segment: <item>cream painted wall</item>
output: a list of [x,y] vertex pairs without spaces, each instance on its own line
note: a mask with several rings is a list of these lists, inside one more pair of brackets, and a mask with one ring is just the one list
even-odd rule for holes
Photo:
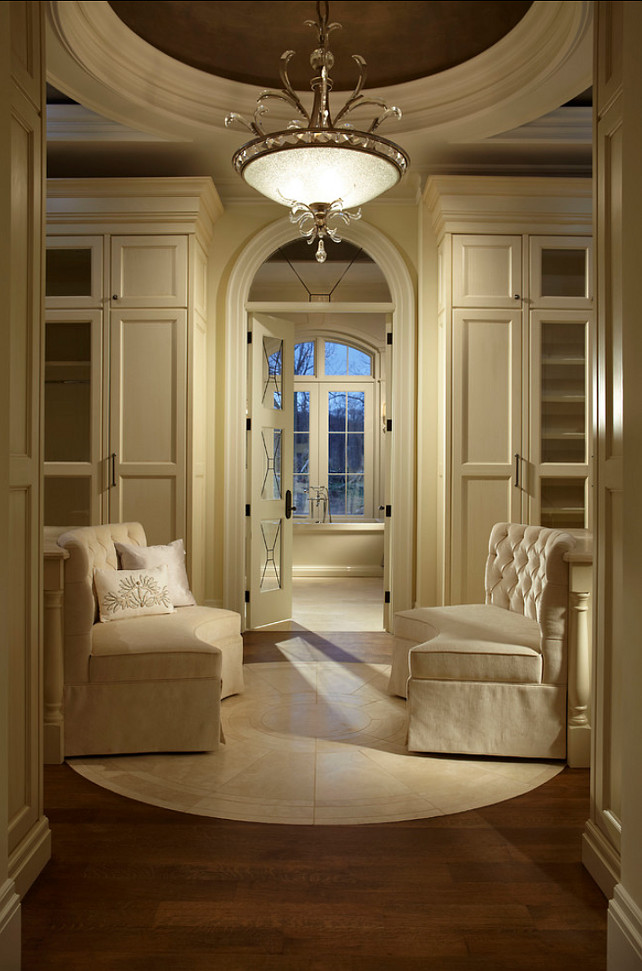
[[[283,208],[268,204],[249,205],[245,204],[228,206],[216,225],[211,246],[208,282],[209,291],[208,300],[210,311],[208,342],[208,497],[206,596],[207,603],[221,604],[223,596],[223,497],[224,425],[222,418],[226,393],[224,375],[225,341],[225,311],[228,281],[237,259],[256,233],[272,222],[282,219],[285,212]],[[400,253],[417,287],[419,242],[418,225],[418,207],[413,204],[381,202],[364,207],[363,220],[369,222],[389,238]],[[432,542],[428,526],[422,539],[422,545]],[[409,368],[416,368],[416,362],[409,362]]]

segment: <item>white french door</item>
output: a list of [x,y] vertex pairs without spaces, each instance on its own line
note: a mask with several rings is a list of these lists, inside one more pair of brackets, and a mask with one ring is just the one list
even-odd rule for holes
[[293,386],[294,324],[272,317],[253,314],[249,322],[251,341],[248,345],[248,413],[249,420],[247,450],[248,502],[246,558],[246,627],[253,629],[289,620],[292,612],[292,492],[294,401]]

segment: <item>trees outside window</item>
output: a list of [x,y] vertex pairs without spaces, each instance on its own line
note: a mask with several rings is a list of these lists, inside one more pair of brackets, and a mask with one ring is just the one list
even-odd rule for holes
[[375,407],[381,396],[374,353],[350,343],[334,339],[319,337],[295,344],[294,497],[298,518],[323,518],[324,503],[314,502],[318,498],[325,501],[326,518],[334,520],[360,520],[374,518],[375,497],[379,492],[378,458],[379,448],[375,436]]

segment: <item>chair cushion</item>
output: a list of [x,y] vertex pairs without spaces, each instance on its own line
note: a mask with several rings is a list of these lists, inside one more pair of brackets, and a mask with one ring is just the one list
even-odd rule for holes
[[240,616],[235,612],[200,606],[176,608],[173,613],[160,616],[137,617],[104,625],[95,624],[92,633],[92,649],[89,668],[89,682],[134,681],[211,677],[221,677],[221,659],[217,644],[224,639],[240,634]]
[[523,616],[493,605],[459,605],[450,607],[420,608],[395,615],[395,635],[421,642],[411,648],[409,661],[411,678],[423,679],[540,684],[542,679],[542,659],[540,651],[540,629],[538,623]]

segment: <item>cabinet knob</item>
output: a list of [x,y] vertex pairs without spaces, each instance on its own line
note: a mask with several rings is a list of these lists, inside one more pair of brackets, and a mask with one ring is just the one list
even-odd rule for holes
[[113,294],[112,296],[112,300],[118,300],[119,298],[117,294]]
[[514,298],[515,300],[519,300],[520,299],[520,295],[518,294],[514,294]]

